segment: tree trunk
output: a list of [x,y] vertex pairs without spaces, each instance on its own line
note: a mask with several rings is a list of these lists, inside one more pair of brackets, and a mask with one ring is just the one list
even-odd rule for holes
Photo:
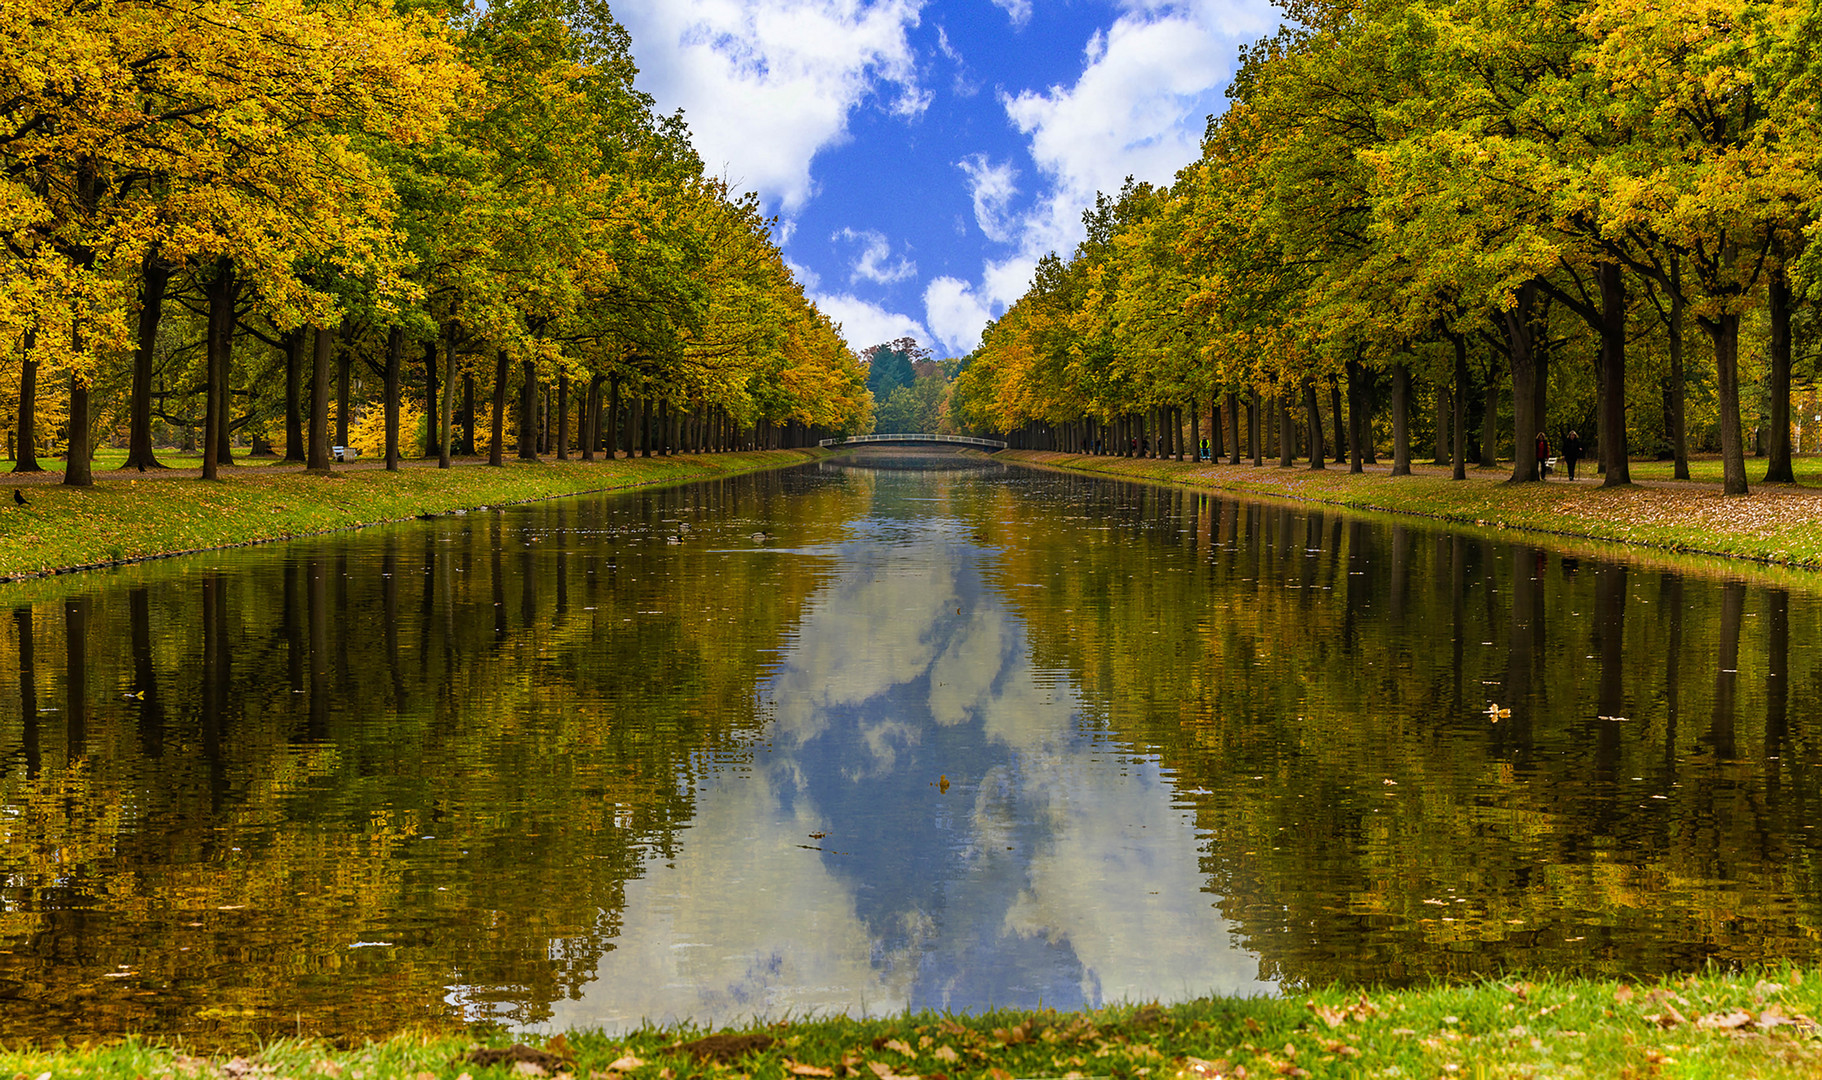
[[1467,346],[1465,334],[1452,334],[1455,353],[1452,436],[1452,480],[1466,480],[1467,410],[1470,377],[1467,359]]
[[1289,468],[1295,463],[1295,433],[1290,411],[1290,395],[1280,390],[1275,396],[1280,455],[1279,468]]
[[1743,495],[1749,493],[1744,464],[1744,442],[1742,438],[1737,357],[1739,320],[1738,313],[1728,313],[1702,320],[1713,341],[1716,361],[1723,464],[1723,492],[1728,495]]
[[1500,393],[1495,360],[1489,359],[1488,366],[1483,419],[1481,433],[1481,464],[1485,467],[1491,467],[1496,463],[1498,443],[1498,413]]
[[569,461],[569,383],[566,370],[560,369],[558,375],[556,417],[556,456],[559,461]]
[[1229,449],[1229,464],[1238,466],[1242,462],[1242,440],[1239,395],[1232,391],[1226,394],[1232,443]]
[[1765,482],[1794,483],[1790,429],[1790,391],[1792,356],[1791,320],[1792,316],[1792,298],[1787,276],[1783,267],[1773,268],[1768,284],[1770,328],[1767,385],[1769,399],[1768,462]]
[[227,441],[230,400],[227,384],[228,360],[236,318],[236,307],[240,290],[239,278],[232,258],[225,256],[216,259],[213,275],[206,284],[207,322],[205,349],[206,399],[202,462],[202,479],[217,480],[219,466],[229,460],[222,450]]
[[[67,458],[63,482],[64,486],[85,487],[93,485],[90,441],[89,436],[90,412],[90,385],[86,373],[71,371],[68,412]],[[78,337],[74,343],[76,356],[81,354],[82,343]]]
[[[1361,391],[1362,367],[1357,358],[1350,358],[1347,362],[1347,373],[1349,406],[1347,417],[1348,432],[1347,437],[1349,446],[1348,459],[1350,475],[1364,473],[1363,429],[1361,400],[1363,396]],[[1339,407],[1339,391],[1336,387],[1336,413],[1338,428],[1341,421]]]
[[1324,435],[1319,396],[1314,379],[1305,382],[1305,403],[1309,418],[1309,470],[1324,470],[1326,466],[1326,446]]
[[314,473],[327,473],[332,471],[332,460],[329,448],[328,412],[332,354],[337,332],[320,326],[314,329],[313,371],[311,393],[311,407],[308,432],[307,470]]
[[607,449],[607,457],[611,460],[618,456],[621,439],[621,389],[619,375],[611,375],[609,381],[609,389],[606,424],[608,442]]
[[538,460],[538,424],[537,420],[539,379],[533,362],[528,359],[521,362],[521,381],[519,431],[517,445],[517,457],[522,460]]
[[594,375],[590,380],[585,390],[578,436],[582,461],[595,461],[600,424],[601,389],[605,381],[601,375]]
[[1670,363],[1669,381],[1664,388],[1665,404],[1665,427],[1671,442],[1675,479],[1690,480],[1686,425],[1684,365],[1684,308],[1681,289],[1680,263],[1672,253],[1669,263],[1671,286],[1668,292],[1670,310],[1667,328]]
[[[1348,461],[1347,448],[1344,444],[1344,433],[1347,429],[1345,425],[1340,384],[1339,379],[1331,374],[1330,381],[1331,413],[1333,420],[1335,463],[1342,464]],[[1358,364],[1350,359],[1348,368],[1351,372],[1357,370]],[[1351,468],[1350,472],[1360,472],[1359,468]]]
[[[462,407],[463,427],[462,452],[468,456],[476,455],[475,428],[475,381],[472,372],[464,371],[462,378]],[[454,378],[453,358],[449,370],[450,381]]]
[[1537,286],[1528,283],[1518,289],[1515,306],[1501,313],[1507,329],[1513,392],[1514,424],[1514,468],[1510,481],[1516,483],[1540,480],[1534,442],[1534,435],[1541,430],[1536,412],[1537,391],[1535,386],[1537,367],[1532,338],[1531,313]]
[[1434,414],[1433,465],[1447,465],[1450,459],[1449,446],[1449,419],[1451,412],[1448,387],[1438,380],[1435,389]]
[[[436,456],[443,468],[445,438],[444,434],[449,425],[442,423],[446,410],[442,409],[443,400],[448,395],[439,393],[438,363],[441,353],[438,340],[426,344],[425,361],[425,393],[426,433],[425,458]],[[444,337],[445,341],[450,335],[446,331]]]
[[[1200,415],[1200,402],[1192,398],[1190,409],[1190,442],[1192,449],[1192,459],[1199,464],[1201,460]],[[1212,429],[1218,431],[1218,421]],[[1178,460],[1182,460],[1181,453]]]
[[1393,412],[1393,457],[1392,476],[1406,476],[1411,474],[1411,458],[1409,440],[1409,411],[1411,384],[1410,370],[1407,364],[1400,362],[1394,365],[1392,406]]
[[1630,485],[1626,398],[1626,296],[1621,267],[1616,263],[1602,263],[1597,269],[1602,301],[1601,356],[1600,453],[1604,471],[1603,487]]
[[[425,436],[426,447],[433,441],[437,446],[437,468],[455,468],[455,326],[451,323],[443,332],[443,340],[435,358],[443,363],[443,378],[439,383],[443,391],[435,414],[438,423],[430,427],[430,419],[425,416],[425,431],[434,433]],[[470,390],[468,400],[468,450],[474,450],[474,394],[471,390],[475,379],[467,379]],[[437,365],[433,361],[429,368],[434,372]]]
[[507,405],[507,385],[509,370],[509,362],[506,350],[500,349],[497,356],[492,401],[492,411],[490,427],[491,441],[488,464],[493,467],[501,467],[503,462],[504,416]]
[[311,344],[311,331],[307,325],[296,328],[285,334],[285,363],[286,367],[285,412],[286,448],[284,461],[304,463],[307,457],[305,442],[303,412],[301,399],[303,374],[306,353]]
[[17,422],[18,442],[13,473],[35,473],[44,471],[36,456],[36,397],[39,363],[36,357],[35,344],[35,330],[26,330],[22,335],[22,359]]
[[152,444],[152,391],[154,354],[167,286],[173,267],[159,256],[158,247],[154,243],[143,256],[130,408],[129,453],[121,468],[134,468],[141,472],[165,467],[156,458]]
[[400,467],[400,403],[404,342],[403,327],[395,326],[389,329],[386,351],[384,381],[385,441],[385,468],[389,471],[398,471]]
[[1255,385],[1251,394],[1248,411],[1249,447],[1254,467],[1263,467],[1264,441],[1262,437],[1265,420],[1264,404],[1260,390]]

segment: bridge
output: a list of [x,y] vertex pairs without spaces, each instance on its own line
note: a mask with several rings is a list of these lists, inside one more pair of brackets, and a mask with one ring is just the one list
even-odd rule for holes
[[911,433],[892,433],[820,440],[819,445],[824,448],[853,446],[867,444],[946,444],[986,448],[995,450],[1006,449],[1006,441],[965,436]]

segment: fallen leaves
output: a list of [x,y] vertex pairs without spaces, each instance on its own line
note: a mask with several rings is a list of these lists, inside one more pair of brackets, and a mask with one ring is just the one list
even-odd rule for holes
[[742,1034],[717,1034],[686,1042],[675,1043],[665,1047],[666,1050],[682,1051],[700,1060],[732,1061],[748,1054],[762,1052],[770,1048],[776,1040],[771,1036],[760,1033]]

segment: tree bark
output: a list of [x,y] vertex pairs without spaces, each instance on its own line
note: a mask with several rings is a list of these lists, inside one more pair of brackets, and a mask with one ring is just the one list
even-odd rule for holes
[[[445,433],[449,425],[442,422],[445,418],[446,409],[442,408],[443,400],[449,395],[439,393],[439,381],[438,366],[441,356],[440,341],[427,342],[424,359],[425,371],[425,392],[426,432],[425,457],[437,457],[441,467],[445,458],[443,451],[446,442]],[[451,336],[446,330],[441,342],[447,342]],[[449,347],[443,343],[442,348]]]
[[609,391],[606,422],[607,440],[607,457],[611,460],[618,456],[621,439],[621,389],[619,375],[611,375],[609,381]]
[[38,380],[39,362],[36,356],[36,331],[27,329],[22,335],[22,358],[18,412],[18,442],[13,473],[36,473],[45,471],[36,458],[36,396]]
[[153,244],[147,250],[142,260],[137,332],[130,403],[130,420],[129,453],[121,468],[134,468],[140,471],[166,468],[156,458],[152,444],[152,397],[153,363],[159,326],[168,282],[174,267],[160,257],[158,245]]
[[1242,460],[1242,444],[1239,395],[1230,390],[1226,395],[1229,415],[1229,426],[1232,438],[1232,444],[1229,449],[1229,464],[1238,466]]
[[1408,364],[1400,362],[1393,367],[1393,457],[1392,476],[1407,476],[1411,474],[1411,459],[1409,439],[1409,414],[1411,379]]
[[202,462],[202,479],[217,480],[219,467],[228,461],[222,450],[227,441],[230,400],[227,385],[228,360],[235,324],[240,282],[232,257],[222,256],[216,260],[213,275],[206,284],[207,322],[205,351],[206,399]]
[[1790,400],[1792,354],[1792,295],[1785,269],[1778,267],[1772,270],[1768,283],[1770,330],[1767,385],[1769,400],[1768,462],[1765,482],[1796,483],[1792,467]]
[[1602,302],[1601,356],[1600,451],[1604,472],[1603,487],[1630,485],[1626,398],[1626,296],[1622,271],[1618,263],[1603,263],[1597,269]]
[[329,448],[328,412],[332,354],[337,332],[320,326],[314,329],[313,373],[311,392],[311,410],[309,421],[307,460],[307,471],[315,473],[329,473],[334,469]]
[[1314,380],[1306,380],[1305,385],[1305,403],[1309,418],[1309,470],[1326,470],[1326,451],[1319,397]]
[[304,463],[307,457],[305,443],[303,413],[301,399],[304,361],[311,342],[309,326],[299,326],[285,334],[285,422],[286,442],[285,461]]
[[1537,367],[1532,338],[1531,315],[1536,289],[1534,284],[1527,283],[1519,288],[1514,306],[1501,313],[1507,331],[1513,392],[1514,424],[1514,469],[1510,479],[1514,484],[1540,480],[1534,442],[1535,434],[1541,430],[1536,412],[1537,393],[1535,384]]
[[1275,419],[1278,425],[1278,439],[1280,455],[1279,468],[1289,468],[1295,463],[1295,433],[1290,411],[1290,396],[1281,390],[1275,396]]
[[561,461],[569,461],[569,383],[566,371],[560,369],[558,375],[556,417],[556,458]]
[[507,385],[509,370],[509,360],[505,349],[500,349],[497,355],[492,401],[492,414],[490,418],[491,440],[488,465],[492,467],[501,467],[503,462],[504,416],[507,405]]
[[1684,308],[1681,286],[1680,263],[1674,253],[1669,258],[1670,287],[1667,291],[1670,307],[1667,329],[1670,363],[1669,381],[1664,388],[1665,404],[1665,427],[1671,441],[1675,479],[1689,479],[1685,402],[1684,353]]
[[400,403],[404,342],[403,327],[395,326],[389,329],[386,351],[384,381],[385,441],[385,468],[389,471],[398,471],[400,467]]
[[1452,435],[1452,480],[1466,480],[1467,404],[1470,377],[1467,359],[1467,346],[1465,334],[1452,334],[1455,354]]
[[[454,408],[456,355],[454,325],[446,328],[439,352],[442,368],[440,409],[437,414],[441,424],[436,430],[435,440],[438,448],[438,469],[453,468],[454,441]],[[468,449],[472,453],[472,377],[465,376],[465,386],[469,392]]]
[[[475,381],[473,373],[465,370],[462,375],[462,433],[462,453],[468,456],[476,455],[475,431]],[[453,382],[454,374],[453,358],[449,368],[449,380]],[[453,423],[451,429],[453,433]]]
[[[1332,409],[1335,463],[1342,464],[1348,461],[1348,448],[1344,443],[1347,428],[1344,419],[1341,388],[1339,380],[1336,376],[1330,375],[1330,393]],[[1358,369],[1357,361],[1349,360],[1348,365],[1350,373]],[[1361,471],[1357,468],[1350,468],[1351,473]]]
[[[1199,464],[1201,460],[1200,415],[1200,402],[1192,397],[1190,408],[1190,438],[1192,459]],[[1218,431],[1218,422],[1214,428]],[[1179,454],[1180,461],[1183,455]]]
[[1737,352],[1738,346],[1739,314],[1727,313],[1701,320],[1713,341],[1716,361],[1723,464],[1723,492],[1728,495],[1743,495],[1749,493],[1744,464],[1744,443],[1741,427]]
[[1500,383],[1497,377],[1496,361],[1489,359],[1487,372],[1486,391],[1481,437],[1481,464],[1485,467],[1491,467],[1496,463],[1498,436],[1498,413],[1500,393]]
[[[1364,457],[1362,445],[1362,425],[1361,391],[1362,367],[1357,358],[1350,357],[1347,363],[1347,372],[1349,405],[1347,417],[1348,431],[1348,461],[1350,474],[1364,473]],[[1335,392],[1337,424],[1340,425],[1339,392],[1338,387]]]

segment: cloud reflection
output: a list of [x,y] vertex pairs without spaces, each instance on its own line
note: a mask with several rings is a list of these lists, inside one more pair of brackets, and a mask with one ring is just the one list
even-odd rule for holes
[[[551,1025],[626,1028],[643,1019],[731,1022],[755,1016],[1045,1005],[1068,1008],[1117,1000],[1266,991],[1256,957],[1239,949],[1199,874],[1199,838],[1154,759],[1122,752],[1083,725],[1083,703],[1071,684],[1032,667],[1022,625],[987,586],[984,565],[992,558],[942,506],[875,499],[872,517],[852,524],[851,539],[832,548],[840,568],[811,605],[763,698],[774,719],[772,742],[718,772],[698,793],[698,814],[670,863],[654,859],[627,889],[621,932],[579,1000],[556,1003]],[[879,486],[928,484],[913,477],[880,477]]]

